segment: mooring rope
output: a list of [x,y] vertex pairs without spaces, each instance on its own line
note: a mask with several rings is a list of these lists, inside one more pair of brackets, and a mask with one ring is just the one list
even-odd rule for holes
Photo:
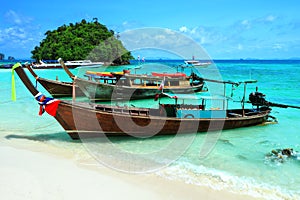
[[54,124],[58,124],[57,123],[56,121],[52,122],[44,126],[40,126],[36,128],[35,127],[33,131],[35,132],[37,130],[47,128],[54,125]]

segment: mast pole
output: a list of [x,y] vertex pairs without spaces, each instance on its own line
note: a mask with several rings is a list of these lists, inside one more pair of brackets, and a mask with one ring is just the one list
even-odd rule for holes
[[[224,97],[226,100],[226,83],[224,83]],[[225,109],[225,101],[223,99],[223,109]]]
[[75,79],[75,75],[68,69],[64,62],[60,57],[58,60],[62,67],[66,72],[73,81]]
[[245,109],[244,111],[245,107],[244,109],[245,102],[246,92],[246,88],[247,82],[244,82],[244,92],[242,102],[242,116],[245,116]]

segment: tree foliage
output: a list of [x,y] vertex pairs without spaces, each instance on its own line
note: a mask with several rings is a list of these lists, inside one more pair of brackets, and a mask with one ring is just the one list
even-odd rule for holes
[[127,51],[119,40],[115,38],[114,31],[106,29],[107,27],[99,23],[97,18],[93,18],[94,22],[88,22],[83,19],[80,23],[65,25],[58,27],[57,30],[52,31],[48,30],[45,34],[46,38],[41,41],[39,46],[37,46],[31,51],[33,59],[39,60],[43,59],[50,60],[54,60],[60,58],[67,60],[78,60],[89,59],[93,61],[97,61],[108,62],[116,64],[125,64],[129,63],[129,60],[133,58],[130,52]]

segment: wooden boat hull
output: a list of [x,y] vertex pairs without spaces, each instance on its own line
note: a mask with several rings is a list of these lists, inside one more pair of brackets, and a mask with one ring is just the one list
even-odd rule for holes
[[[37,81],[48,91],[51,96],[55,98],[68,97],[72,97],[73,87],[73,83],[71,82],[64,82],[52,80],[41,78],[39,77]],[[75,86],[75,93],[77,97],[81,96],[85,96],[85,95],[78,86]]]
[[[133,100],[149,98],[154,98],[157,93],[160,93],[159,87],[155,86],[150,87],[148,86],[127,86],[121,85],[115,84],[117,85],[96,82],[78,78],[76,79],[76,83],[82,91],[89,99],[93,101],[112,100],[129,100],[129,99]],[[181,87],[164,87],[164,92],[171,93],[189,93],[198,92],[202,91],[203,87],[203,83],[193,86]]]
[[115,136],[127,136],[129,135],[137,137],[156,135],[181,134],[212,131],[238,128],[261,124],[267,120],[270,110],[263,111],[255,115],[251,116],[228,117],[221,119],[214,119],[210,118],[202,119],[165,117],[157,116],[149,116],[133,115],[126,112],[115,111],[109,112],[98,111],[90,104],[73,104],[66,102],[60,102],[55,118],[62,126],[72,139],[76,139],[88,137]]

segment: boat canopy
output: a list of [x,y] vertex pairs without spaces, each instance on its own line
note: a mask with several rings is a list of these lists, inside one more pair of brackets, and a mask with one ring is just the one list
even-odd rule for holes
[[212,95],[214,96],[206,95],[201,95],[201,96],[196,94],[192,95],[194,94],[179,94],[167,93],[163,92],[162,95],[170,98],[176,99],[180,99],[201,100],[201,99],[208,100],[228,100],[232,98],[228,97],[227,97],[219,95]]
[[[162,93],[163,96],[166,96],[175,100],[175,104],[173,105],[179,105],[183,108],[187,106],[192,106],[192,107],[196,105],[200,106],[202,110],[227,110],[228,106],[228,99],[230,99],[230,98],[219,95],[215,95],[211,96],[207,95],[202,95],[182,94],[178,94]],[[179,102],[180,99],[180,104]]]

